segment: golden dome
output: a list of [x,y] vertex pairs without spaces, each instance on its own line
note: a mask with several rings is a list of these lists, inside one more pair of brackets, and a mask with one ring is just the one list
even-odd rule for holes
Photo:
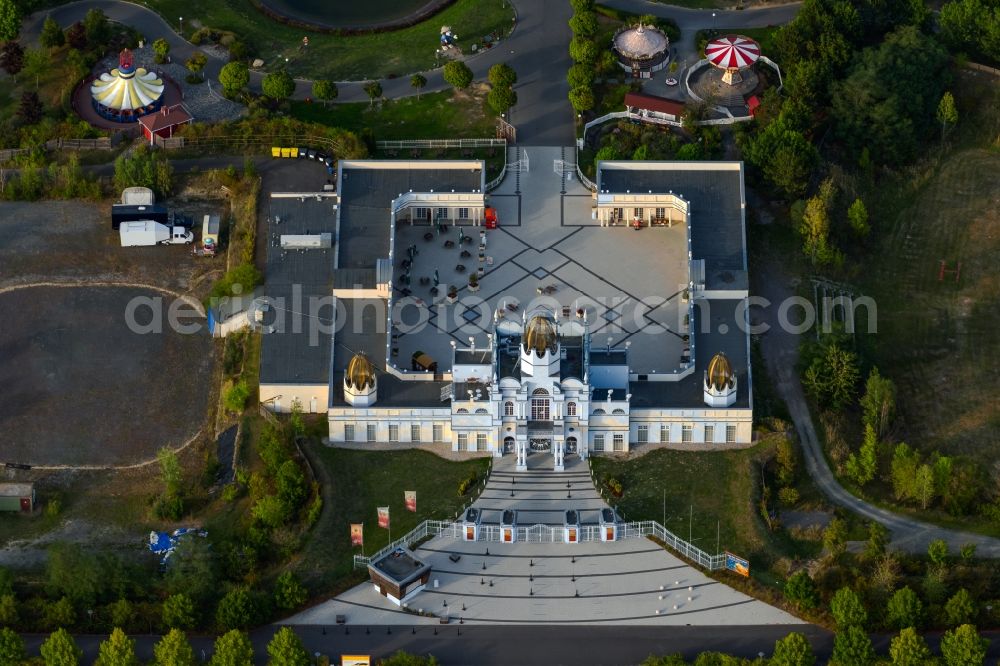
[[549,315],[536,315],[530,318],[524,330],[523,346],[526,351],[533,351],[539,356],[543,356],[546,351],[555,351],[557,346],[557,332],[555,323]]
[[718,352],[710,361],[705,376],[706,387],[711,388],[717,391],[722,391],[730,389],[735,385],[735,374],[727,357],[724,353]]
[[358,353],[353,356],[347,367],[345,375],[345,384],[350,387],[356,390],[365,390],[369,388],[374,388],[376,379],[375,368],[369,359],[362,353]]

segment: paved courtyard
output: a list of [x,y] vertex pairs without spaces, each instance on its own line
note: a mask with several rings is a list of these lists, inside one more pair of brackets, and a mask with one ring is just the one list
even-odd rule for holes
[[[350,625],[403,625],[436,624],[443,615],[466,624],[599,624],[664,626],[798,624],[802,621],[787,613],[734,590],[708,577],[648,539],[636,538],[609,543],[587,542],[577,544],[469,542],[439,536],[417,548],[416,555],[433,566],[429,585],[409,602],[410,609],[434,614],[430,618],[402,611],[373,590],[371,583],[361,584],[330,601],[291,617],[286,623],[306,625],[332,624],[341,613]],[[586,463],[568,455],[566,472],[550,472],[551,453],[535,453],[529,456],[529,472],[514,473],[512,455],[496,461],[486,489],[475,505],[483,511],[483,523],[498,522],[502,509],[516,508],[519,524],[562,525],[565,509],[579,509],[582,523],[597,523],[597,510],[606,506],[594,489]]]
[[[400,223],[396,236],[397,256],[405,256],[405,249],[415,244],[418,252],[410,271],[412,293],[407,300],[397,291],[394,321],[401,324],[394,357],[398,366],[406,369],[415,350],[429,353],[445,369],[451,358],[450,341],[466,345],[471,335],[484,346],[496,313],[517,318],[539,304],[576,318],[577,309],[585,309],[594,345],[632,341],[630,363],[637,373],[662,373],[676,370],[684,344],[679,336],[686,308],[681,305],[681,293],[687,281],[686,228],[682,225],[634,230],[624,226],[605,228],[591,218],[591,194],[575,179],[555,173],[553,161],[574,156],[571,148],[526,148],[531,171],[511,174],[488,198],[498,211],[500,227],[486,232],[484,261],[478,261],[481,227],[449,227],[425,241],[430,226]],[[468,274],[481,266],[486,270],[477,293],[469,292]],[[441,299],[452,283],[459,289],[459,300],[452,306]],[[437,300],[431,291],[434,281],[422,286],[419,278],[432,278],[436,270],[440,282]],[[472,238],[460,245],[460,233]],[[428,326],[414,326],[425,316]],[[400,269],[397,265],[395,283],[399,286]],[[517,304],[517,311],[508,310],[507,304]]]

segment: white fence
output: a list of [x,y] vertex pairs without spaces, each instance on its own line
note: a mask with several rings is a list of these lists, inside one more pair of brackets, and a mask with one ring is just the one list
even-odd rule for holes
[[507,144],[506,139],[482,138],[480,139],[441,139],[419,140],[382,140],[376,142],[376,148],[381,149],[438,149],[471,148],[498,147],[506,148]]
[[[717,570],[725,567],[726,558],[724,554],[711,555],[678,537],[655,521],[638,521],[618,524],[618,540],[654,537],[686,559],[708,570]],[[354,564],[356,568],[366,567],[369,563],[400,547],[406,547],[425,538],[441,535],[456,539],[464,539],[464,528],[463,523],[426,520],[411,532],[370,556],[354,555]],[[516,541],[528,543],[564,543],[565,527],[538,524],[531,526],[516,526]],[[495,524],[480,524],[477,541],[488,542],[501,542],[501,527]],[[578,531],[579,542],[595,542],[601,540],[600,525],[581,525]]]

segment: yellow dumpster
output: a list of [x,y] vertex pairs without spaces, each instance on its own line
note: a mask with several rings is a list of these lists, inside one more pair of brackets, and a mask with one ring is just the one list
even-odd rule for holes
[[290,149],[288,148],[281,148],[281,157],[286,158],[290,157]]
[[289,149],[290,151],[290,157],[295,158],[299,157],[298,156],[298,149],[297,147],[293,147]]
[[281,157],[281,148],[279,147],[272,147],[271,151],[272,155],[272,157],[277,158]]

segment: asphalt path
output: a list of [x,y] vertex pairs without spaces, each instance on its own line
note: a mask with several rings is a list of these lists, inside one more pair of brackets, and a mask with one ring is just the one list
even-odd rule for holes
[[[512,121],[518,128],[518,143],[537,146],[570,146],[574,140],[573,113],[567,98],[566,72],[571,64],[567,46],[571,36],[567,23],[572,13],[567,0],[513,0],[518,18],[513,34],[494,48],[466,58],[477,80],[485,79],[490,66],[499,62],[508,62],[518,73],[518,104],[512,109]],[[171,58],[181,63],[198,49],[178,34],[172,26],[153,10],[124,0],[80,0],[30,15],[23,23],[22,38],[29,43],[37,42],[45,16],[51,16],[64,28],[82,19],[90,8],[99,8],[112,20],[134,27],[150,42],[161,37],[171,44]],[[604,0],[605,5],[638,13],[647,13],[675,19],[684,33],[678,56],[694,62],[694,34],[697,29],[708,27],[750,27],[782,24],[794,17],[799,4],[735,11],[681,8],[643,0]],[[415,94],[407,76],[381,80],[385,98],[400,98]],[[339,82],[338,102],[368,101],[361,82]],[[446,89],[441,68],[425,73],[428,83],[424,91],[429,92]],[[208,53],[209,61],[204,73],[213,81],[217,81],[219,72],[226,61]],[[311,95],[310,81],[300,79],[293,97],[302,99]],[[250,88],[259,91],[264,72],[251,72]]]

